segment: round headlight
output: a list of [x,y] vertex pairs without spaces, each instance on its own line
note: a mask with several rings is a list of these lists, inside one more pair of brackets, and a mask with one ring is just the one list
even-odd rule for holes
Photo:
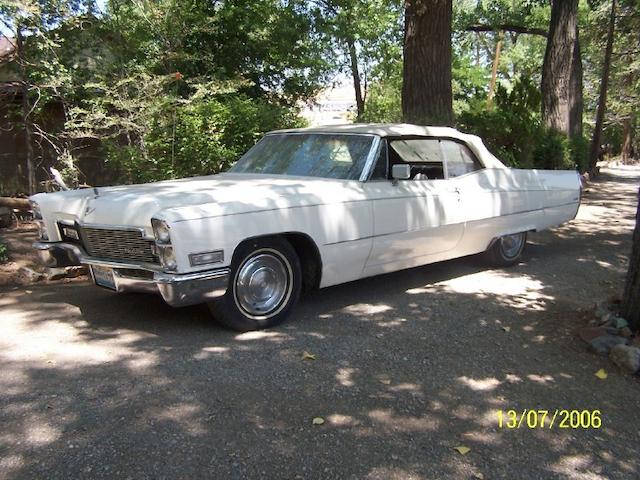
[[170,235],[170,231],[169,227],[165,221],[154,219],[152,223],[153,228],[155,237],[158,243],[163,244],[167,244],[171,243]]
[[41,211],[39,206],[36,202],[30,201],[31,206],[31,210],[33,215],[34,220],[41,220],[42,216]]
[[48,232],[44,223],[42,220],[38,220],[40,221],[36,221],[36,223],[38,231],[38,235],[40,240],[49,240]]
[[177,262],[175,257],[174,252],[172,247],[163,247],[161,250],[161,258],[163,266],[167,270],[175,270],[177,267]]
[[162,226],[158,229],[157,233],[158,237],[158,240],[163,243],[169,243],[170,241],[170,235],[169,230],[166,224],[162,224]]

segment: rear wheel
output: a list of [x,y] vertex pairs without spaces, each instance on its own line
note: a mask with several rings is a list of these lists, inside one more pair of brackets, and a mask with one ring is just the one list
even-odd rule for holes
[[249,240],[240,245],[234,254],[231,267],[230,284],[224,296],[208,304],[215,319],[229,328],[240,331],[258,330],[276,325],[285,320],[298,300],[301,289],[301,271],[300,262],[293,247],[286,240],[279,237]]
[[501,267],[514,265],[519,261],[526,244],[527,232],[522,232],[514,234],[499,237],[485,253],[486,258],[492,265]]

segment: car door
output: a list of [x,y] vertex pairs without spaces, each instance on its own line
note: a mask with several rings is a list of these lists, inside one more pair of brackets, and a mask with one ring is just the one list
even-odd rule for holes
[[[372,204],[374,221],[372,249],[365,267],[365,273],[372,274],[427,263],[433,258],[453,249],[460,240],[464,227],[458,191],[446,179],[446,166],[440,140],[435,138],[388,139],[386,147],[386,160],[386,169],[388,173],[394,163],[405,163],[411,165],[411,179],[394,181],[388,178],[373,178],[363,185]],[[373,173],[384,170],[377,166]]]

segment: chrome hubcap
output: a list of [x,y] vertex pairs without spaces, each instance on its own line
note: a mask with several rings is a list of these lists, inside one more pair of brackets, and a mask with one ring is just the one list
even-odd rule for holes
[[517,233],[519,234],[508,235],[501,237],[501,249],[504,256],[508,258],[512,258],[516,257],[519,253],[523,244],[525,237],[523,233]]
[[238,304],[246,313],[252,316],[264,316],[274,313],[283,303],[285,296],[289,293],[290,277],[290,269],[284,258],[268,253],[263,253],[248,259],[240,268],[236,278],[235,293]]

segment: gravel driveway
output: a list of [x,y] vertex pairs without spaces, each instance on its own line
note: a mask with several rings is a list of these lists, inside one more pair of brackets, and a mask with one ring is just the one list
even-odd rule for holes
[[[574,331],[589,320],[594,303],[621,291],[628,257],[640,168],[613,168],[589,188],[577,219],[562,228],[531,236],[522,264],[512,269],[490,271],[476,257],[456,260],[325,289],[303,299],[290,322],[269,331],[235,334],[213,325],[202,307],[173,310],[153,295],[116,295],[85,283],[0,290],[0,478],[122,478],[297,479],[566,478],[639,478],[640,380],[616,370],[607,359],[588,353]],[[599,409],[602,413],[601,429],[500,429],[497,410],[524,409]],[[593,374],[602,367],[609,373],[603,381]],[[464,456],[454,448],[460,445],[471,449]],[[323,425],[313,425],[314,416],[324,419]]]

